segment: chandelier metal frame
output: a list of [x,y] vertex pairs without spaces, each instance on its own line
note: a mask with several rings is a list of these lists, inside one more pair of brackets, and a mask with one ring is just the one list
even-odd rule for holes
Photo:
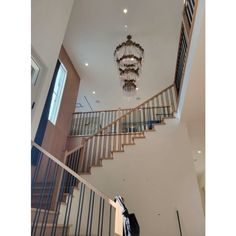
[[141,72],[142,65],[144,56],[144,50],[141,45],[131,40],[133,36],[129,35],[128,35],[126,41],[117,46],[114,52],[114,55],[119,73],[122,84],[122,86],[124,93],[128,96],[133,96],[136,90],[137,86],[136,84],[138,79]]

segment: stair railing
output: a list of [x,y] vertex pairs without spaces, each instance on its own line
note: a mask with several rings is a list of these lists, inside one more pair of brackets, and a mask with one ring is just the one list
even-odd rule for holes
[[123,228],[120,206],[98,190],[92,185],[48,152],[32,141],[32,145],[40,152],[39,159],[37,166],[32,169],[32,194],[31,198],[32,214],[32,220],[31,235],[36,236],[50,236],[85,235],[111,236],[118,235],[122,236],[122,226]]
[[85,173],[90,172],[90,168],[93,166],[101,166],[102,159],[112,159],[113,153],[116,152],[120,152],[124,151],[124,145],[130,145],[134,144],[134,138],[144,138],[144,132],[148,130],[153,130],[155,124],[163,124],[164,119],[173,117],[173,115],[176,110],[176,93],[175,86],[171,85],[149,99],[112,122],[99,130],[94,134],[85,139],[83,144],[67,153],[67,165],[78,173]]
[[109,124],[113,121],[126,113],[132,109],[117,109],[115,110],[106,110],[87,112],[77,112],[73,113],[70,131],[70,135],[73,136],[87,136],[92,135],[102,128]]
[[182,20],[180,32],[179,44],[178,48],[176,65],[174,82],[176,87],[177,97],[179,101],[179,99],[183,82],[183,76],[184,78],[186,64],[188,57],[189,48],[190,46],[193,29],[193,27],[196,15],[198,3],[198,0],[185,0],[185,3],[183,9],[182,16]]

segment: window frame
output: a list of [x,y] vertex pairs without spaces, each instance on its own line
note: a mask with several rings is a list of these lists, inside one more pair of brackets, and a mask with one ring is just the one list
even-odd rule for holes
[[[63,95],[66,82],[67,78],[68,72],[66,68],[60,60],[59,59],[60,65],[56,76],[56,80],[55,83],[51,100],[50,109],[49,107],[48,121],[52,123],[55,127],[56,124],[60,108]],[[58,78],[59,74],[62,69],[63,72],[63,81],[58,81],[59,77]],[[62,77],[60,77],[61,79]]]

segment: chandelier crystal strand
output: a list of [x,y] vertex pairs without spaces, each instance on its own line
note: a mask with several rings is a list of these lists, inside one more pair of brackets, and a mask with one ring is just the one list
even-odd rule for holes
[[125,95],[129,96],[133,96],[136,93],[137,81],[141,72],[142,65],[144,54],[144,50],[140,45],[136,43],[131,40],[132,39],[131,35],[127,35],[127,41],[122,43],[116,47],[114,54],[114,55],[122,84],[122,87]]

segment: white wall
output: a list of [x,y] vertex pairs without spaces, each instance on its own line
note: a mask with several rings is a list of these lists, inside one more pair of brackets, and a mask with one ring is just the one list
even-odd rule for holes
[[32,113],[32,125],[31,138],[34,139],[37,129],[50,84],[63,40],[71,12],[74,0],[32,0],[31,3],[31,35],[32,53],[35,57],[39,59],[41,64],[43,65],[43,75],[38,81],[36,89],[32,90],[32,98],[35,99],[35,105],[34,110]]
[[126,146],[124,153],[115,154],[115,160],[103,161],[103,167],[92,167],[92,175],[84,175],[86,179],[104,193],[113,198],[118,194],[122,195],[130,212],[135,212],[141,228],[141,235],[156,236],[156,235],[169,236],[174,236],[179,235],[178,223],[176,215],[176,208],[179,212],[182,226],[183,235],[194,236],[204,236],[204,217],[199,190],[198,184],[191,156],[191,149],[185,126],[176,120],[169,120],[167,125],[159,126],[156,132],[148,132],[145,139],[136,139],[136,145]]

